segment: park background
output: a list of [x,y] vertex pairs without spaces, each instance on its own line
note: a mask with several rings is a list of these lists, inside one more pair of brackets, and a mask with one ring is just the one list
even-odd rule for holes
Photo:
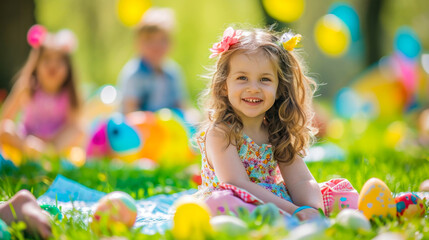
[[[420,135],[429,136],[419,125],[418,120],[422,111],[428,108],[428,72],[429,58],[424,62],[422,57],[429,50],[429,0],[351,0],[337,1],[329,0],[283,1],[290,3],[305,2],[304,10],[296,20],[287,23],[278,21],[267,13],[261,0],[151,0],[152,6],[169,7],[175,11],[177,23],[171,57],[181,65],[186,77],[186,83],[192,105],[197,106],[198,95],[206,85],[206,80],[200,76],[207,73],[206,67],[211,67],[215,60],[209,58],[209,48],[217,41],[227,26],[250,27],[265,27],[276,23],[275,29],[283,32],[290,29],[303,36],[302,43],[303,56],[309,68],[310,75],[320,84],[315,102],[322,105],[327,112],[322,120],[329,126],[326,135],[320,138],[314,149],[334,153],[330,159],[321,159],[307,164],[315,179],[320,182],[339,177],[347,178],[360,193],[367,179],[375,177],[384,181],[393,193],[418,191],[421,183],[428,178],[429,170],[427,144],[418,140]],[[117,0],[20,0],[0,2],[0,90],[0,99],[4,99],[11,87],[13,77],[23,65],[30,50],[26,40],[28,28],[37,23],[44,25],[52,33],[67,27],[75,33],[79,41],[77,51],[72,55],[81,89],[85,98],[93,97],[99,88],[107,84],[116,85],[119,73],[124,64],[134,56],[134,29],[123,25],[117,15]],[[88,161],[77,167],[54,159],[42,159],[26,162],[18,168],[8,168],[0,173],[0,200],[7,200],[21,189],[29,189],[37,198],[45,193],[60,174],[85,186],[102,192],[123,191],[135,198],[143,200],[158,194],[170,194],[196,188],[200,158],[197,153],[190,169],[189,162],[171,158],[172,166],[164,166],[162,161],[159,168],[145,169],[139,166],[107,161]],[[398,78],[395,68],[386,68],[393,73],[393,79],[387,79],[381,75],[383,81],[392,81],[397,87],[408,81],[420,81],[407,93],[408,99],[395,87],[375,90],[382,96],[381,107],[387,110],[382,114],[372,114],[364,109],[356,109],[357,93],[343,88],[362,82],[371,83],[371,78],[365,77],[369,71],[383,71],[376,67],[398,59],[397,35],[402,29],[408,38],[401,50],[411,51],[411,66],[418,74],[408,79],[400,73]],[[340,54],[330,55],[318,47],[314,28],[338,3],[353,8],[358,17],[356,35],[349,36],[346,49]],[[348,239],[358,236],[364,239],[370,239],[386,231],[400,232],[409,237],[429,238],[428,217],[407,222],[392,220],[373,223],[372,231],[355,233],[346,228],[331,226],[326,232],[332,238]],[[72,239],[95,238],[86,226],[78,225],[74,219],[69,219],[55,227],[57,236],[64,235]],[[255,231],[247,236],[275,236],[285,229],[264,228],[264,224],[256,225],[254,219],[248,219],[249,226],[253,226]],[[77,218],[89,218],[77,211]],[[371,91],[371,84],[362,84],[361,89],[367,87]],[[139,234],[135,228],[126,234]],[[417,48],[406,49],[411,45]]]
[[[327,84],[319,88],[320,99],[332,99],[339,89],[347,85],[360,76],[363,71],[383,57],[394,53],[394,40],[396,31],[402,26],[407,25],[418,35],[423,49],[429,49],[429,2],[422,0],[388,0],[342,1],[354,7],[359,16],[360,34],[359,39],[353,42],[348,52],[342,56],[333,58],[326,55],[316,45],[314,33],[315,22],[328,13],[331,6],[340,1],[326,0],[322,1],[314,0],[305,1],[304,11],[297,21],[289,23],[279,22],[267,15],[260,0],[204,0],[153,0],[151,5],[175,9],[177,26],[174,36],[175,40],[171,56],[175,60],[182,66],[186,77],[186,82],[192,102],[195,106],[199,92],[206,86],[206,82],[200,76],[206,74],[205,67],[214,64],[208,57],[210,54],[208,50],[219,37],[227,26],[264,27],[277,22],[276,30],[283,31],[290,29],[303,35],[302,46],[305,52],[304,57],[309,67],[311,75],[320,83]],[[122,24],[117,15],[115,0],[62,0],[58,1],[48,0],[20,0],[1,2],[0,69],[0,88],[10,89],[12,78],[24,63],[30,49],[26,41],[26,33],[30,26],[36,23],[42,24],[54,32],[64,28],[71,29],[77,36],[79,42],[77,51],[73,54],[79,80],[83,85],[84,96],[88,96],[96,88],[104,84],[116,84],[119,72],[123,66],[134,54],[134,34],[133,29]]]

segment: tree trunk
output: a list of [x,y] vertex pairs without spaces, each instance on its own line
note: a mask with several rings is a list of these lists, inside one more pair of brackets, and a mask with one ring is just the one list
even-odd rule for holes
[[27,31],[35,22],[35,18],[34,14],[35,8],[35,4],[33,0],[20,0],[12,1],[7,0],[3,1],[0,1],[0,74],[0,89],[9,89],[12,85],[11,79],[24,64],[29,53],[30,47],[27,43],[26,38]]
[[380,18],[380,14],[385,0],[366,0],[365,22],[364,35],[365,39],[366,51],[366,66],[369,66],[378,61],[382,56],[382,48],[381,44],[382,38],[382,30]]

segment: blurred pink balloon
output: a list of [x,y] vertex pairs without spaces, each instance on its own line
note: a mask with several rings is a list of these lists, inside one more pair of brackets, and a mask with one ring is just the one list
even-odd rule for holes
[[46,28],[41,25],[35,24],[37,25],[33,25],[29,30],[27,34],[27,40],[30,46],[31,46],[34,48],[39,48],[42,44],[44,40],[47,33],[47,32]]

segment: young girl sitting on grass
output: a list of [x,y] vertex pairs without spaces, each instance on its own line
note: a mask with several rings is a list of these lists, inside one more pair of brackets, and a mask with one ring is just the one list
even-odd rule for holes
[[204,199],[209,206],[213,215],[223,213],[228,209],[234,211],[239,207],[244,207],[251,211],[259,204],[271,202],[285,212],[304,220],[320,215],[318,209],[323,209],[327,214],[332,210],[334,202],[338,203],[341,193],[353,193],[346,200],[342,196],[341,201],[350,207],[357,208],[358,194],[346,179],[335,179],[323,184],[321,189],[302,159],[316,132],[312,125],[312,97],[317,84],[304,74],[304,69],[294,49],[302,36],[287,33],[280,37],[273,33],[262,29],[246,30],[235,30],[229,27],[224,33],[222,41],[213,45],[211,57],[218,57],[207,94],[206,108],[208,117],[197,140],[202,154],[202,183],[194,196]]

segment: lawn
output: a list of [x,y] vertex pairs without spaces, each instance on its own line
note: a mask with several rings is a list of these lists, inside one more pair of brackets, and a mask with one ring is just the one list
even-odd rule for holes
[[[49,187],[57,174],[61,174],[86,186],[103,192],[122,191],[129,193],[134,199],[142,199],[162,193],[169,194],[198,187],[192,180],[192,175],[187,166],[163,167],[152,169],[141,169],[128,165],[102,160],[95,162],[87,162],[83,167],[77,168],[63,162],[58,159],[52,158],[48,160],[28,161],[17,169],[3,167],[0,182],[0,200],[6,200],[12,196],[21,189],[28,189],[37,197],[43,194]],[[345,131],[342,137],[338,139],[325,139],[320,141],[334,141],[349,153],[344,160],[308,163],[308,167],[319,183],[333,178],[340,177],[347,178],[359,192],[368,179],[375,177],[384,181],[393,193],[414,191],[418,191],[420,183],[428,178],[429,166],[429,157],[425,148],[411,143],[412,134],[401,144],[396,148],[387,147],[384,143],[386,125],[381,122],[371,122],[364,133],[360,135],[354,134],[350,131]],[[370,239],[384,232],[399,232],[405,237],[411,239],[429,239],[429,223],[427,215],[423,218],[417,218],[413,220],[383,219],[372,221],[372,231],[356,231],[328,222],[328,227],[319,233],[318,239],[349,239],[353,238]],[[240,217],[247,223],[250,229],[243,234],[235,237],[246,239],[281,239],[289,235],[286,223],[279,221],[273,224],[266,220],[266,216],[249,217],[245,212]],[[88,227],[82,222],[89,217],[77,211],[72,211],[60,222],[53,223],[53,231],[55,239],[97,239],[99,236],[90,231]],[[173,235],[168,230],[165,234],[147,235],[142,235],[138,229],[118,231],[118,235],[128,238],[143,239],[156,239],[160,238],[173,239]],[[232,238],[227,233],[217,232],[206,237],[210,239],[228,239]],[[15,224],[13,228],[13,237],[21,240],[24,236],[18,231],[22,226]],[[350,129],[349,123],[345,122],[345,129]],[[195,161],[198,165],[199,157]],[[335,220],[335,216],[329,219]]]

